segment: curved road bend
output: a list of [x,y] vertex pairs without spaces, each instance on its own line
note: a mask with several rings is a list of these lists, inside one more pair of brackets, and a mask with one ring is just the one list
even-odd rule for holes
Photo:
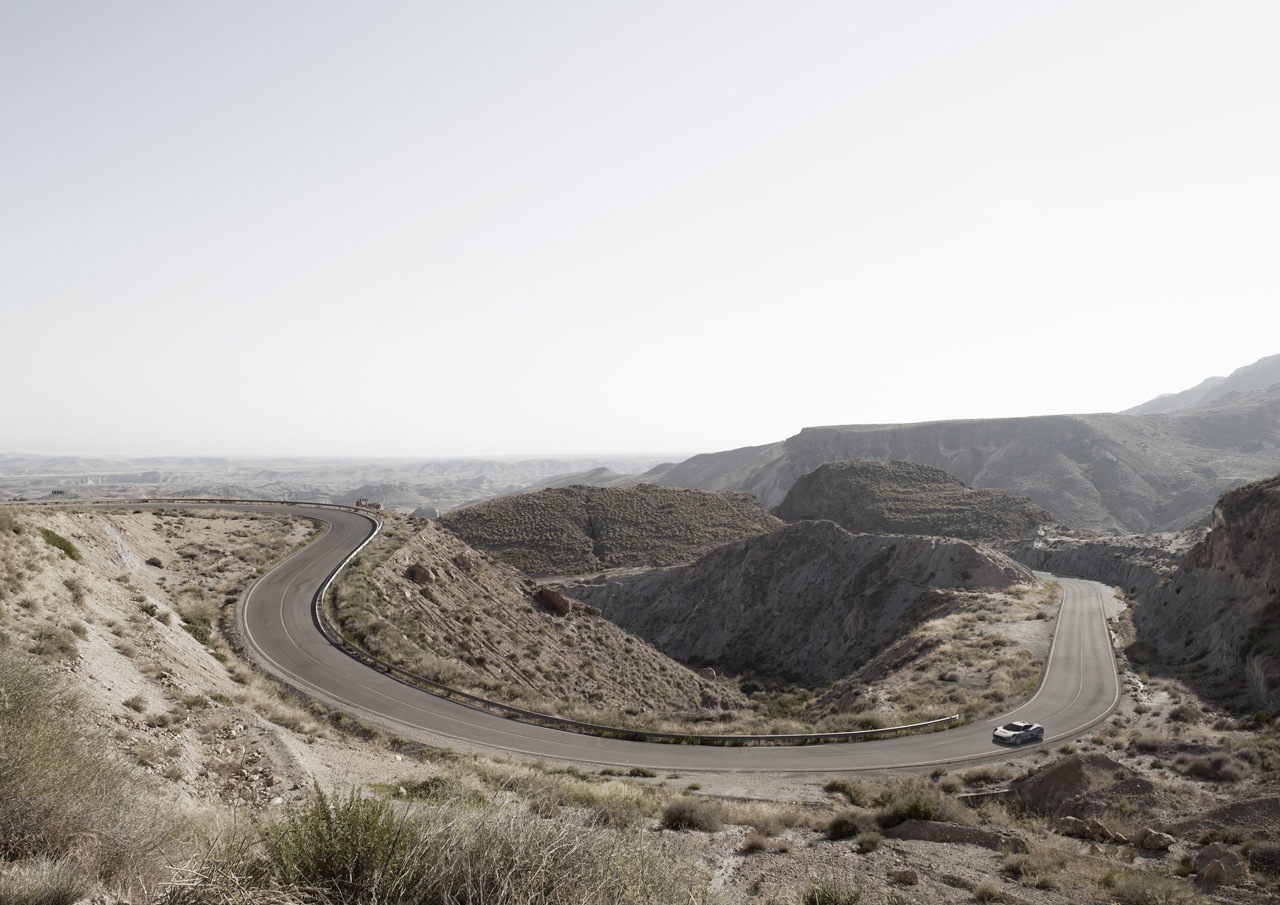
[[[991,729],[1010,719],[1022,718],[1046,725],[1046,744],[1075,736],[1108,716],[1119,700],[1119,685],[1099,584],[1063,578],[1064,599],[1041,687],[1029,701],[1001,717],[940,732],[861,743],[829,743],[798,747],[746,747],[688,746],[599,738],[521,723],[436,697],[370,668],[330,645],[314,624],[310,605],[323,580],[372,533],[371,520],[354,512],[279,504],[264,508],[321,520],[331,525],[328,532],[266,573],[249,592],[241,607],[246,640],[272,674],[325,702],[406,738],[437,743],[440,736],[491,749],[546,758],[622,766],[645,766],[662,770],[833,771],[885,769],[987,760],[1008,756],[1008,750],[991,742]],[[184,501],[164,504],[170,508],[198,508]],[[252,509],[249,504],[198,507]]]

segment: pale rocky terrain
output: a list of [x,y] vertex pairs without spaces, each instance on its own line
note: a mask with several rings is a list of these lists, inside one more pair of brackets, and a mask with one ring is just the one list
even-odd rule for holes
[[[309,522],[290,518],[222,513],[83,512],[5,507],[23,529],[20,535],[0,528],[0,632],[8,657],[29,650],[72,683],[119,754],[162,782],[163,790],[182,808],[210,801],[254,810],[301,798],[314,778],[326,785],[342,784],[354,758],[373,780],[395,773],[397,755],[366,745],[357,745],[328,730],[320,717],[285,699],[238,658],[216,634],[204,644],[183,626],[217,621],[262,566],[307,540],[314,529]],[[70,541],[81,558],[77,562],[41,538],[42,527]]]
[[[174,808],[201,811],[222,822],[275,813],[300,799],[313,780],[328,788],[357,785],[396,791],[447,788],[560,820],[583,808],[602,821],[631,821],[692,851],[722,902],[800,903],[822,883],[829,890],[861,890],[862,902],[1176,902],[1204,900],[1250,903],[1274,901],[1276,877],[1256,860],[1279,840],[1277,771],[1280,745],[1274,724],[1234,722],[1208,712],[1174,680],[1150,681],[1126,669],[1127,703],[1115,718],[1073,745],[994,753],[991,764],[915,777],[715,774],[617,776],[613,770],[510,763],[405,745],[378,733],[340,734],[329,715],[287,703],[215,634],[204,645],[182,626],[184,609],[196,628],[211,601],[219,610],[273,555],[289,550],[312,531],[310,523],[263,517],[18,510],[15,523],[0,523],[0,624],[6,656],[37,656],[84,695],[88,733],[98,726],[111,741],[111,750],[145,774]],[[911,791],[946,805],[933,822],[910,821],[862,836],[831,838],[826,828],[836,814],[864,824]],[[959,793],[1004,788],[1011,780],[1044,815],[993,802],[968,810],[956,801]],[[671,801],[717,811],[721,827],[710,831],[662,829]],[[1015,623],[987,627],[1040,645],[1051,623],[1011,609]],[[1097,838],[1074,838],[1067,812],[1098,821]],[[1133,843],[1146,830],[1170,836],[1168,849],[1147,849]],[[74,544],[76,562],[40,536],[43,527]],[[1170,876],[1188,870],[1235,885],[1200,884]]]

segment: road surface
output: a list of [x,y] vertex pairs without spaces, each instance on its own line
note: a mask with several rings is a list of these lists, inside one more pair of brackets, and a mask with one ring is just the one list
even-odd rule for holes
[[[601,738],[522,723],[434,696],[371,668],[328,643],[314,622],[311,602],[323,582],[373,531],[373,520],[353,511],[273,504],[271,509],[325,521],[331,530],[264,574],[245,597],[240,613],[245,641],[270,674],[319,700],[405,738],[440,744],[440,737],[495,751],[603,765],[642,766],[663,770],[810,771],[832,772],[958,764],[1007,757],[1010,750],[992,743],[992,728],[1015,718],[1044,724],[1046,745],[1078,735],[1109,715],[1119,700],[1119,686],[1100,584],[1063,578],[1064,599],[1041,687],[1029,701],[1000,717],[938,732],[865,742],[768,747],[691,746]],[[192,509],[200,504],[172,501],[165,506]],[[216,504],[207,508],[254,508],[247,504]]]

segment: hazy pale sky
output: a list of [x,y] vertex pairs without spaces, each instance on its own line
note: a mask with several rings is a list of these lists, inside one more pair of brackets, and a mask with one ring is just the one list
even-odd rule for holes
[[127,2],[6,0],[0,21],[0,451],[434,456],[472,454],[712,451],[779,440],[809,426],[1119,410],[1280,351],[1280,3],[1260,2],[525,2]]

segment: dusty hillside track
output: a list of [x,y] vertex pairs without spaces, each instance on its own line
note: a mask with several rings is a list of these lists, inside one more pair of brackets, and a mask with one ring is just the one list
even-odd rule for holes
[[438,744],[448,738],[467,746],[591,764],[640,765],[669,770],[813,771],[830,772],[960,763],[1003,757],[1010,752],[991,743],[991,728],[1010,718],[1026,718],[1046,725],[1046,744],[1073,737],[1105,718],[1118,702],[1119,687],[1098,584],[1062,578],[1065,596],[1053,647],[1040,689],[1029,702],[998,719],[940,732],[864,743],[818,744],[800,747],[737,747],[687,746],[598,738],[513,721],[431,695],[361,663],[327,641],[315,623],[311,604],[322,583],[374,532],[374,520],[357,512],[295,504],[199,503],[168,501],[155,507],[278,511],[323,521],[331,527],[323,536],[276,565],[259,579],[246,596],[239,614],[247,646],[272,675],[321,701],[403,737]]

